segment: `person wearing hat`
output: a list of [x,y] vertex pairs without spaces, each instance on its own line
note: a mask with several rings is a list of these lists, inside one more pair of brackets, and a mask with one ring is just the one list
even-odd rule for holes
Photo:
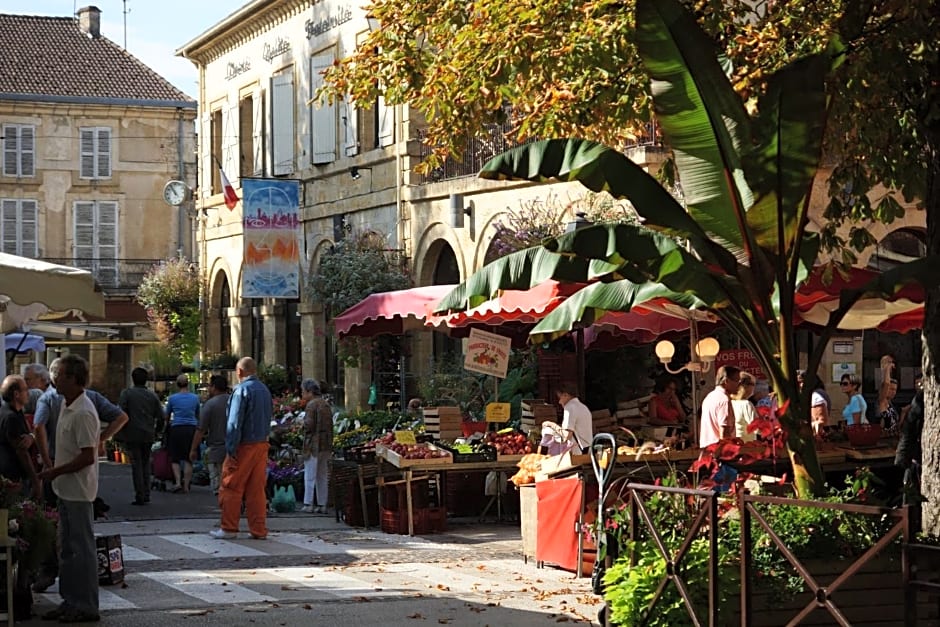
[[[332,416],[332,406],[322,398],[320,385],[314,379],[304,379],[301,384],[301,397],[306,403],[304,422],[304,437],[302,450],[304,458],[304,505],[301,511],[308,513],[327,514],[328,481],[328,465],[332,450],[333,429]],[[318,505],[314,506],[315,499]]]

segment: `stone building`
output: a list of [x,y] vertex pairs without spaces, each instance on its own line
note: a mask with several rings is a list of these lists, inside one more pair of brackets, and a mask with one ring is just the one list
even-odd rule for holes
[[104,320],[33,324],[32,331],[47,336],[47,358],[51,361],[56,350],[79,353],[90,361],[93,387],[114,395],[128,383],[131,367],[148,360],[148,350],[153,341],[143,309],[133,300],[142,276],[156,263],[170,257],[192,255],[194,237],[186,206],[171,209],[162,199],[162,189],[169,179],[181,179],[195,185],[195,131],[196,103],[100,32],[100,9],[91,6],[81,9],[75,18],[0,14],[0,127],[3,148],[0,171],[2,251],[92,270],[107,299]]
[[[243,248],[240,205],[230,212],[224,205],[218,163],[238,191],[243,177],[273,177],[299,180],[301,188],[302,283],[316,270],[318,259],[349,228],[384,235],[388,249],[399,250],[409,259],[415,285],[458,283],[483,265],[500,216],[529,202],[585,197],[580,185],[539,186],[481,181],[474,176],[493,151],[469,150],[463,162],[451,163],[425,177],[414,172],[426,153],[420,141],[422,120],[405,106],[389,107],[380,99],[366,107],[347,101],[330,105],[317,102],[315,95],[322,82],[321,70],[349,54],[370,29],[369,19],[357,3],[338,0],[252,0],[180,48],[177,54],[194,62],[199,72],[200,177],[196,204],[201,214],[199,263],[205,273],[207,314],[204,351],[251,354],[263,362],[302,367],[303,374],[336,384],[344,375],[346,407],[364,406],[371,375],[365,368],[339,373],[327,318],[303,293],[295,300],[245,299],[241,287]],[[443,342],[435,335],[424,333],[412,337],[411,358],[413,370],[421,371]],[[658,149],[640,149],[630,155],[646,167],[661,159]],[[923,212],[911,211],[902,226],[923,227]],[[826,190],[819,188],[816,213],[821,213]]]

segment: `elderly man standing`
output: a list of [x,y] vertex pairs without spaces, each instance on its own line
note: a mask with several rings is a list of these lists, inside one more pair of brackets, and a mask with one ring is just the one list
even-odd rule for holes
[[740,385],[740,370],[732,366],[721,366],[716,373],[716,387],[703,399],[699,438],[699,446],[703,448],[722,439],[733,437],[735,433],[734,414],[731,405],[731,395],[737,391]]
[[54,360],[51,370],[54,384],[63,397],[63,403],[56,427],[56,465],[41,472],[40,479],[51,481],[59,502],[59,526],[60,576],[59,593],[64,600],[60,606],[44,615],[44,619],[65,622],[85,622],[98,621],[98,584],[96,546],[93,527],[93,504],[98,488],[98,452],[100,424],[95,406],[84,393],[88,378],[88,366],[84,359],[72,353]]
[[30,432],[23,410],[28,400],[29,390],[23,377],[16,375],[10,375],[5,378],[0,386],[0,397],[3,401],[0,407],[0,475],[15,482],[27,479],[32,496],[38,502],[41,498],[41,487],[29,450],[35,443],[34,437]]
[[250,357],[242,357],[237,364],[236,373],[240,382],[232,392],[229,404],[226,434],[226,458],[223,464],[219,499],[221,510],[221,527],[210,532],[211,536],[218,539],[228,539],[236,537],[238,531],[241,506],[244,499],[249,532],[253,539],[263,539],[267,538],[266,515],[267,506],[265,493],[268,440],[273,412],[272,396],[267,386],[258,379],[256,362]]

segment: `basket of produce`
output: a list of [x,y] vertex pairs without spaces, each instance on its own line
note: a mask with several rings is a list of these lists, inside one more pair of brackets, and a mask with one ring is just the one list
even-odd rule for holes
[[424,443],[414,444],[392,443],[377,443],[376,448],[376,454],[398,468],[402,468],[427,465],[436,465],[453,463],[451,453],[432,444]]
[[878,441],[882,436],[883,432],[881,425],[869,424],[854,424],[846,427],[846,435],[851,445],[856,448],[863,447],[871,447],[877,445]]
[[517,461],[521,460],[523,455],[530,454],[535,452],[535,447],[525,434],[509,429],[497,432],[487,432],[484,442],[496,449],[498,461]]
[[497,452],[495,448],[484,443],[478,442],[473,443],[440,443],[438,446],[450,452],[453,458],[455,464],[463,463],[482,462],[492,462],[497,460]]

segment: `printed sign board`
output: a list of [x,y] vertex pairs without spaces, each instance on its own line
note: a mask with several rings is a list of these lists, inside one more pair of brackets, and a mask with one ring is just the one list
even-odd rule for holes
[[733,366],[751,374],[758,380],[765,380],[768,378],[760,366],[758,361],[752,352],[747,349],[727,349],[719,351],[714,366],[715,370],[722,366]]
[[471,329],[465,358],[464,369],[504,379],[507,373],[511,342],[510,338],[476,329]]
[[486,404],[485,415],[486,422],[491,423],[505,423],[510,419],[511,411],[511,403],[496,402]]

